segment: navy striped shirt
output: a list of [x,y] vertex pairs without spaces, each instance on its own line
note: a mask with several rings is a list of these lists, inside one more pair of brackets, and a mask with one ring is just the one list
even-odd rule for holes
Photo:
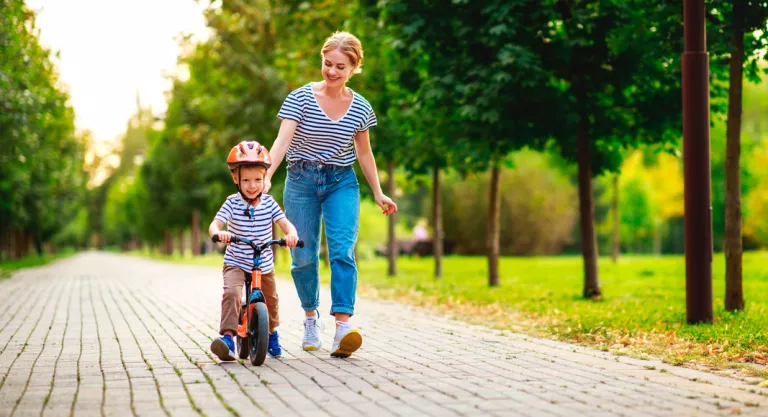
[[352,165],[356,158],[353,139],[358,132],[364,131],[377,125],[376,117],[372,107],[365,98],[353,91],[353,98],[347,113],[339,119],[335,121],[329,118],[319,105],[316,99],[310,83],[291,92],[285,100],[278,114],[278,118],[296,120],[298,124],[293,138],[288,149],[286,157],[289,164],[303,160],[312,161],[320,161],[326,164],[345,166]]
[[[259,244],[265,243],[272,240],[273,224],[286,216],[272,196],[263,193],[257,207],[252,207],[245,202],[239,193],[229,195],[214,218],[226,223],[229,232],[240,237],[246,238]],[[242,243],[229,244],[225,253],[224,264],[238,267],[248,272],[252,271],[253,261],[253,250],[249,245]],[[271,248],[267,248],[261,255],[262,259],[261,268],[262,273],[268,273],[274,270],[274,258]],[[249,214],[245,213],[247,208]]]

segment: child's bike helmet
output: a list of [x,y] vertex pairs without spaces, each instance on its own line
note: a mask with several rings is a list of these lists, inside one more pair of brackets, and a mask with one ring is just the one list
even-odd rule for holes
[[[229,167],[230,171],[233,175],[233,179],[242,198],[249,204],[261,197],[261,193],[252,199],[247,197],[241,190],[239,185],[240,171],[242,166],[262,166],[268,169],[271,165],[271,158],[268,149],[255,141],[242,141],[231,149],[227,158],[227,163]],[[234,174],[237,169],[236,179]]]
[[271,165],[271,160],[269,152],[266,148],[255,141],[242,141],[232,148],[229,153],[227,160],[227,163],[231,172],[234,172],[235,168],[246,165],[261,165],[268,169]]

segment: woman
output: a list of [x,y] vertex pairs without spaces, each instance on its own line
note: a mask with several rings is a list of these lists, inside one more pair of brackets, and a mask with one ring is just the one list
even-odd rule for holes
[[305,330],[302,346],[307,351],[319,350],[321,343],[316,326],[319,318],[319,247],[321,218],[324,223],[331,266],[331,315],[335,316],[336,332],[330,356],[347,358],[362,345],[362,336],[349,325],[349,319],[354,313],[357,272],[354,255],[354,247],[358,236],[360,200],[359,186],[352,165],[358,159],[363,173],[372,189],[377,204],[386,216],[397,212],[397,205],[382,192],[370,144],[369,129],[377,124],[375,114],[370,104],[360,95],[345,86],[352,75],[361,72],[363,52],[359,39],[346,32],[337,32],[327,39],[321,51],[323,81],[308,84],[290,93],[278,114],[282,121],[277,138],[270,152],[273,163],[266,176],[266,193],[271,185],[271,178],[287,153],[288,172],[284,194],[284,204],[287,216],[296,226],[298,233],[305,241],[305,249],[291,249],[292,262],[291,273],[306,316],[304,323]]

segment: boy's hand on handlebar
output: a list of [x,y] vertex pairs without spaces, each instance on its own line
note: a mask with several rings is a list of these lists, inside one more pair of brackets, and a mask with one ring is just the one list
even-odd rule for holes
[[291,248],[292,248],[296,247],[299,239],[297,235],[293,234],[287,234],[284,239],[286,243],[286,247]]
[[225,244],[229,244],[233,235],[229,232],[225,231],[219,231],[218,234],[220,242]]

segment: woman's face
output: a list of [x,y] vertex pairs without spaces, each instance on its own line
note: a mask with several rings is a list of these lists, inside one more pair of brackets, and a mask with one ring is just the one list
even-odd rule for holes
[[322,74],[325,81],[329,86],[343,85],[348,80],[355,68],[352,65],[348,57],[339,50],[333,50],[323,54]]

